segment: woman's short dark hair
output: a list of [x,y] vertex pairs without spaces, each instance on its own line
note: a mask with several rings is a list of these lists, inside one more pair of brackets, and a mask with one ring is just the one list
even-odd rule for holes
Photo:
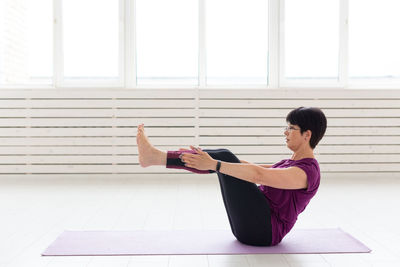
[[310,146],[314,149],[324,135],[327,127],[327,120],[323,112],[319,108],[313,107],[300,107],[293,110],[287,115],[286,120],[289,123],[293,125],[298,125],[300,128],[302,133],[308,130],[312,131],[312,135],[310,141]]

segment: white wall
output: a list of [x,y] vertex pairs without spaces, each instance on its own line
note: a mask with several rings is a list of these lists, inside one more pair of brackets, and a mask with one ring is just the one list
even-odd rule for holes
[[194,144],[206,148],[226,147],[232,150],[239,158],[258,163],[272,163],[290,155],[284,141],[283,130],[286,115],[291,109],[301,106],[316,106],[322,108],[328,119],[328,127],[326,135],[316,150],[323,173],[337,176],[350,174],[361,176],[368,175],[389,176],[400,175],[400,90],[354,90],[332,89],[294,90],[180,89],[57,89],[7,90],[1,89],[0,94],[0,177],[13,176],[60,176],[67,175],[72,177],[109,175],[130,177],[136,174],[175,174],[184,172],[161,167],[141,168],[138,164],[135,136],[137,124],[144,122],[149,136],[154,145],[165,150],[176,149]]

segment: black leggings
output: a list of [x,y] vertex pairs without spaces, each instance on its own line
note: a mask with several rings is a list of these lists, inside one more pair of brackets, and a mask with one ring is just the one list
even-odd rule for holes
[[[217,173],[219,180],[222,196],[227,213],[233,235],[241,242],[245,244],[257,246],[269,246],[271,243],[271,231],[270,208],[267,200],[256,184],[233,177],[225,174]],[[236,163],[240,163],[240,161],[233,153],[226,149],[204,149],[212,158],[227,162]],[[190,171],[190,168],[182,167],[185,165],[179,160],[173,160],[175,164],[181,164],[181,167]],[[209,171],[213,173],[214,171]]]

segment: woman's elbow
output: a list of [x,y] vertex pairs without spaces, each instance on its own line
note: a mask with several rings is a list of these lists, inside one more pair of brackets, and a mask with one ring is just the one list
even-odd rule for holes
[[265,185],[266,185],[265,182],[265,172],[262,170],[266,170],[264,168],[257,166],[255,166],[254,177],[254,183]]
[[267,186],[274,187],[279,187],[281,179],[278,179],[277,175],[276,174],[273,170],[260,167],[258,167],[258,169],[256,171],[255,180],[257,181],[256,183]]

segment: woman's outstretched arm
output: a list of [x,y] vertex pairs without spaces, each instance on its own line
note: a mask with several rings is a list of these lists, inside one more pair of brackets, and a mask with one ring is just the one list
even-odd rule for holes
[[226,174],[243,180],[276,188],[285,189],[303,189],[307,188],[307,176],[305,172],[301,169],[297,167],[281,168],[264,168],[258,165],[248,164],[237,164],[226,162],[221,162],[220,173]]
[[[221,166],[219,172],[225,174],[247,181],[258,184],[260,184],[283,189],[300,189],[307,188],[307,177],[305,172],[301,169],[297,167],[292,167],[284,169],[272,169],[266,168],[253,164],[237,163],[221,162]],[[198,148],[191,146],[198,154],[183,154],[182,159],[185,163],[185,166],[201,170],[216,170],[218,160],[214,159],[207,153]]]

